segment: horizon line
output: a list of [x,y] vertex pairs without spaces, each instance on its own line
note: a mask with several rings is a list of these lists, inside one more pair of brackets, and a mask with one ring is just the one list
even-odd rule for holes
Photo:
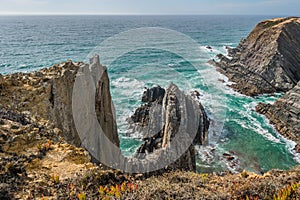
[[175,14],[167,13],[152,13],[154,14],[148,13],[0,13],[0,16],[296,16],[298,15],[288,14],[224,14],[226,13],[220,14],[196,14],[191,14],[177,13],[179,14],[173,13]]

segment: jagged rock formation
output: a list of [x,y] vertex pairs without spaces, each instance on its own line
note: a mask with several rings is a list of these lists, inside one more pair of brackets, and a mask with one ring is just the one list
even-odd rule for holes
[[[76,63],[69,61],[64,63],[58,64],[50,68],[30,73],[17,73],[4,76],[0,76],[0,91],[1,95],[0,102],[0,108],[5,108],[9,110],[16,110],[20,112],[28,112],[35,120],[48,120],[53,127],[61,130],[62,135],[66,140],[67,142],[77,146],[81,146],[81,142],[74,124],[72,109],[72,96],[74,83],[78,69],[84,65],[84,63]],[[109,87],[109,81],[106,68],[99,63],[99,57],[96,57],[90,61],[103,71],[103,75],[98,83],[96,83],[95,108],[97,114],[98,120],[102,127],[107,137],[119,147],[119,139],[118,137],[116,123],[114,119],[114,109],[110,107],[111,99]]]
[[156,87],[155,87],[145,90],[142,97],[142,102],[146,103],[150,103],[155,101],[159,101],[157,102],[161,103],[165,94],[165,89],[164,89],[159,86],[158,86]]
[[276,101],[273,105],[260,103],[257,105],[256,110],[260,113],[266,115],[272,124],[275,124],[276,129],[285,137],[294,141],[297,143],[295,150],[300,153],[300,81],[293,89],[289,91],[281,98]]
[[[162,105],[162,103],[165,93],[165,89],[160,87],[161,86],[157,86],[149,89],[149,88],[145,90],[142,96],[142,102],[146,104],[136,109],[135,113],[130,117],[129,121],[133,126],[131,127],[134,131],[143,132],[143,127],[148,126],[150,110],[152,103],[155,105]],[[160,118],[155,122],[160,123]],[[157,127],[153,132],[157,132],[161,130],[157,130],[156,131]],[[146,132],[145,130],[143,134],[147,134],[147,130]],[[137,124],[139,126],[135,126],[133,123]],[[158,125],[159,127],[158,128],[160,128],[160,124]],[[159,114],[158,117],[160,116]]]
[[[173,199],[194,199],[195,197],[203,199],[244,199],[250,196],[261,199],[271,199],[282,190],[286,191],[293,185],[300,182],[300,166],[288,171],[277,170],[273,170],[263,175],[259,175],[249,172],[245,172],[238,174],[224,173],[220,176],[216,174],[201,174],[181,171],[177,171],[147,178],[144,178],[139,175],[127,175],[115,170],[104,170],[90,162],[89,154],[85,150],[66,143],[49,125],[48,121],[36,121],[29,115],[7,110],[1,108],[0,113],[0,199],[77,199],[79,194],[86,194],[86,199],[113,198],[117,198],[117,196],[106,194],[104,195],[99,193],[99,186],[110,188],[130,182],[138,186],[133,190],[127,190],[121,193],[121,199],[161,199],[169,197]],[[296,199],[300,197],[300,187],[292,190],[289,199]]]
[[[205,112],[201,104],[190,96],[186,95],[181,91],[172,83],[166,91],[162,88],[160,86],[145,90],[142,99],[146,104],[137,109],[131,119],[132,125],[138,127],[137,130],[142,132],[144,142],[140,148],[137,151],[136,157],[141,158],[141,153],[143,158],[147,158],[147,155],[154,152],[157,154],[172,142],[176,136],[187,134],[180,131],[180,127],[184,120],[189,121],[190,117],[195,117],[199,114],[198,120],[194,126],[189,128],[196,130],[195,138],[192,139],[190,144],[188,144],[188,148],[182,156],[172,164],[165,167],[169,169],[182,169],[194,171],[196,170],[195,153],[194,144],[202,145],[207,143],[208,137],[208,130],[209,122]],[[181,111],[191,111],[188,116],[182,116],[184,112]],[[182,144],[178,143],[176,148],[181,148]]]
[[[31,116],[32,120],[46,123],[47,128],[55,130],[57,134],[61,134],[67,142],[76,146],[84,145],[90,152],[95,161],[101,160],[103,156],[108,158],[112,156],[118,156],[120,153],[120,149],[113,154],[108,147],[108,142],[103,142],[104,137],[99,135],[96,129],[94,133],[86,132],[86,136],[79,135],[75,125],[75,120],[82,119],[83,123],[88,113],[81,114],[79,118],[73,116],[73,111],[88,108],[88,111],[93,111],[93,104],[96,118],[108,139],[118,147],[119,147],[119,140],[116,127],[114,106],[111,102],[109,80],[106,68],[99,63],[99,57],[95,57],[90,60],[90,66],[83,63],[74,63],[70,61],[56,65],[48,69],[44,69],[30,73],[18,73],[2,76],[0,78],[0,92],[2,97],[0,100],[0,107],[7,110],[20,112]],[[176,99],[172,92],[178,93],[184,104],[184,110],[190,110],[189,114],[193,114],[195,110],[199,111],[201,118],[196,127],[199,132],[194,143],[203,144],[207,139],[207,130],[206,117],[202,106],[191,98],[179,92],[178,88],[174,85],[169,88],[167,96],[165,90],[161,88],[150,90],[143,96],[143,101],[147,101],[153,105],[157,103],[163,104],[166,111],[159,110],[164,114],[159,116],[167,117],[166,121],[167,123],[164,131],[161,145],[169,145],[170,141],[178,126],[178,119],[188,119],[188,116],[179,116],[179,104],[175,103]],[[195,169],[195,156],[194,147],[191,146],[185,156],[184,155],[179,163],[172,168],[189,169]],[[72,100],[76,84],[77,77],[82,81],[80,85],[90,85],[95,92],[94,99],[92,94],[84,93],[84,98],[78,101]],[[136,161],[121,157],[125,160],[124,162],[128,168],[139,169],[135,165]],[[140,162],[148,169],[147,159]],[[96,122],[87,121],[85,126],[94,125]],[[145,119],[143,125],[147,122],[153,125],[153,121]],[[162,119],[156,118],[156,122],[162,124]],[[178,149],[183,148],[178,144],[173,145]],[[160,161],[151,158],[153,164]],[[160,158],[165,158],[166,154],[162,153]],[[99,158],[99,149],[102,152]],[[86,145],[92,146],[90,150]],[[141,121],[138,116],[136,121]],[[140,116],[143,117],[148,116],[145,114]],[[85,75],[91,75],[87,78]],[[102,77],[97,80],[96,77]],[[160,126],[151,126],[157,128]],[[88,106],[82,106],[83,104]],[[145,136],[145,138],[151,135]]]
[[223,55],[218,55],[219,63],[213,60],[209,62],[216,66],[218,70],[229,78],[229,80],[235,82],[232,86],[234,89],[241,93],[252,96],[264,93],[285,92],[293,88],[300,79],[300,18],[294,17],[287,18],[280,18],[264,21],[258,24],[246,39],[242,40],[236,49],[228,49],[228,53],[231,58],[228,58]]
[[[131,199],[163,199],[167,198],[176,199],[245,199],[249,197],[261,199],[270,199],[276,197],[282,197],[282,193],[289,191],[288,198],[293,199],[299,199],[300,195],[300,170],[299,166],[288,171],[273,170],[263,175],[258,175],[248,172],[238,174],[222,173],[222,177],[216,174],[208,175],[181,171],[177,171],[147,178],[139,174],[135,175],[128,175],[116,170],[103,170],[102,166],[91,164],[89,152],[67,143],[61,136],[66,136],[56,125],[48,115],[53,115],[46,112],[52,108],[48,106],[63,101],[64,94],[57,95],[58,90],[54,89],[51,93],[52,84],[59,79],[63,80],[70,68],[77,70],[82,63],[67,62],[41,71],[26,74],[22,73],[0,76],[0,199],[75,199],[79,198],[94,199],[112,198]],[[175,112],[178,107],[171,103],[177,101],[169,90],[161,102],[164,105],[169,105],[169,116],[179,116],[184,119],[183,113]],[[186,99],[182,105],[198,111],[199,107],[190,97],[183,95],[176,95],[177,99]],[[99,94],[104,90],[108,91],[108,84],[107,79],[103,78],[103,85],[98,87]],[[103,102],[94,110],[102,111],[102,105],[106,105],[100,97],[94,102]],[[176,127],[177,122],[176,118],[169,118],[170,127]],[[115,188],[119,188],[120,185],[127,186],[117,194]],[[165,137],[167,146],[169,145],[169,132]],[[294,92],[299,95],[299,84]],[[105,189],[103,194],[100,190],[101,186]],[[227,154],[227,159],[232,159],[231,155]],[[207,129],[204,121],[203,131]],[[200,140],[205,142],[206,136]],[[179,89],[174,86],[172,91]],[[92,63],[98,63],[97,58]],[[60,112],[67,112],[63,108]],[[164,157],[157,161],[161,162]],[[107,73],[104,67],[103,72]],[[64,101],[66,106],[68,101]],[[172,131],[170,139],[172,141]]]

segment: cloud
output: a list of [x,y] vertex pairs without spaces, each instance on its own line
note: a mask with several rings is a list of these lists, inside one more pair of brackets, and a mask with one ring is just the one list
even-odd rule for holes
[[41,10],[46,7],[47,7],[48,2],[45,0],[0,0],[0,6],[1,4],[0,10],[0,14],[19,13],[33,12],[37,10]]
[[90,14],[253,14],[276,15],[288,14],[293,15],[300,15],[300,0],[247,0],[243,1],[239,0],[212,0],[208,1],[202,0],[0,0],[0,14],[14,13],[37,14],[85,14],[83,13]]
[[44,5],[48,2],[44,0],[0,0],[0,2],[1,6],[6,5],[15,6],[17,7],[25,5],[35,6],[36,5]]
[[237,1],[239,2],[233,1],[226,1],[228,2],[223,1],[223,2],[216,5],[215,10],[217,10],[223,14],[246,14],[273,15],[277,15],[296,14],[300,14],[300,4],[299,0],[260,0],[256,1],[254,0],[252,1]]

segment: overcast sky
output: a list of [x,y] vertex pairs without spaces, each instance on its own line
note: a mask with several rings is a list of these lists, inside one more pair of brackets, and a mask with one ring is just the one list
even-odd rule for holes
[[261,14],[268,15],[300,15],[300,0],[0,0],[0,14],[238,14],[257,15]]

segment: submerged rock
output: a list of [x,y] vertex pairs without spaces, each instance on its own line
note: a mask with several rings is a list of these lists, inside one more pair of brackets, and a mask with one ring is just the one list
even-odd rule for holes
[[210,63],[216,66],[218,70],[229,78],[229,80],[236,83],[231,86],[240,93],[252,96],[260,94],[287,91],[294,87],[300,79],[300,18],[294,17],[290,17],[288,18],[280,18],[264,21],[258,24],[245,40],[243,38],[237,48],[231,49],[228,50],[228,54],[231,58],[230,59],[220,54],[218,57],[220,61],[211,60]]
[[[142,132],[144,142],[137,151],[137,153],[134,157],[148,159],[153,152],[158,158],[165,148],[172,144],[172,142],[177,143],[172,148],[180,150],[174,150],[175,152],[179,152],[186,141],[182,140],[183,144],[178,141],[176,142],[176,137],[187,137],[183,134],[189,134],[194,131],[196,131],[196,133],[185,151],[174,163],[164,167],[167,169],[181,169],[193,171],[196,171],[195,152],[194,144],[203,145],[207,143],[208,137],[208,130],[209,122],[202,106],[198,101],[190,96],[186,95],[175,85],[171,84],[167,90],[165,90],[159,87],[155,87],[147,90],[143,96],[143,100],[148,99],[147,104],[137,109],[131,119],[132,126],[138,127],[135,130]],[[181,126],[194,120],[193,116],[198,120],[194,124],[190,124],[186,127],[194,130],[185,130],[182,132]],[[155,93],[149,91],[160,91],[153,95]],[[193,118],[189,120],[191,116]]]
[[269,119],[272,124],[275,124],[276,129],[285,137],[294,141],[298,144],[295,149],[300,154],[300,80],[297,85],[291,90],[286,93],[283,97],[278,99],[274,104],[267,104],[259,103],[256,108],[258,112],[265,115]]

